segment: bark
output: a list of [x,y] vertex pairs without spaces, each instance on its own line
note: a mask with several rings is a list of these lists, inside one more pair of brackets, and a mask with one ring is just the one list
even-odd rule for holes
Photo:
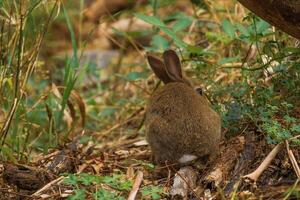
[[300,0],[238,0],[241,4],[260,17],[271,24],[294,37],[300,39]]

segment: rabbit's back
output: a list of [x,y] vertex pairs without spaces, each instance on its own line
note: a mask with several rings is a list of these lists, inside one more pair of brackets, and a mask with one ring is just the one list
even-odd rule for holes
[[183,155],[193,155],[200,157],[214,154],[218,152],[218,142],[221,136],[221,125],[219,115],[212,109],[210,107],[206,99],[193,90],[194,89],[186,84],[177,82],[167,84],[152,95],[148,106],[146,116],[146,137],[158,162],[162,162],[166,160],[174,162],[178,161]]

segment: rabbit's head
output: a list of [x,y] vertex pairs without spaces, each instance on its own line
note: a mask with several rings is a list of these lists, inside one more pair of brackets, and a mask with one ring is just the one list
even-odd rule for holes
[[183,75],[181,68],[181,64],[180,60],[175,51],[171,50],[166,50],[163,54],[163,60],[160,59],[152,55],[147,55],[148,62],[156,76],[165,84],[167,84],[173,82],[181,82],[186,84],[192,87],[192,85],[190,81]]

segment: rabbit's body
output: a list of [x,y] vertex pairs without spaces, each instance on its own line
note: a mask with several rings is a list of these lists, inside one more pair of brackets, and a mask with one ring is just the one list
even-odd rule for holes
[[146,138],[157,162],[162,163],[166,161],[175,162],[180,162],[184,156],[200,158],[218,154],[219,147],[219,143],[221,136],[221,124],[219,115],[211,108],[205,97],[200,95],[188,84],[182,78],[182,81],[171,81],[154,93],[150,100],[147,108],[145,125],[146,129]]
[[146,137],[151,147],[153,153],[157,162],[163,162],[167,160],[171,162],[177,162],[184,155],[193,155],[197,157],[202,157],[218,153],[218,143],[221,134],[220,119],[217,113],[211,109],[205,97],[198,94],[189,86],[183,83],[175,83],[177,82],[167,84],[153,95],[148,106],[146,121]]

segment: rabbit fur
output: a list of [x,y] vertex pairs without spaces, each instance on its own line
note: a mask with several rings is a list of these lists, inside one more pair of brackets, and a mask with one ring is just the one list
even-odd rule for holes
[[146,139],[150,146],[156,162],[163,163],[167,161],[172,162],[179,162],[183,163],[198,158],[211,158],[217,155],[219,151],[219,144],[221,137],[221,125],[220,116],[213,110],[205,97],[198,94],[192,87],[190,82],[182,74],[180,61],[175,51],[168,50],[163,53],[163,60],[151,55],[147,56],[148,61],[154,73],[165,85],[153,93],[148,104],[146,111],[145,129],[146,135]]

